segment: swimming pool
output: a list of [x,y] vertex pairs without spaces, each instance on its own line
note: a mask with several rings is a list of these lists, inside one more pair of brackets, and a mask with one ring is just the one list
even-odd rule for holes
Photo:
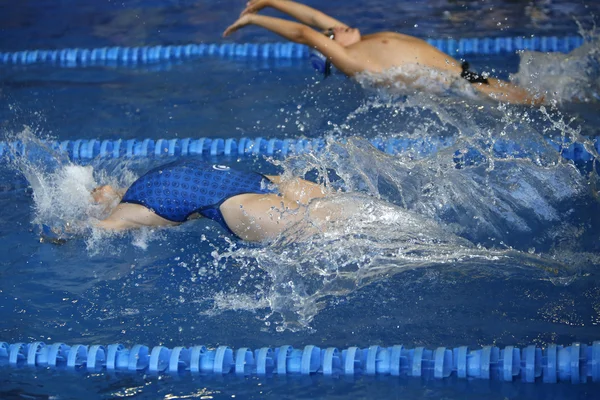
[[[303,61],[205,57],[181,62],[151,64],[133,68],[102,67],[62,68],[46,65],[2,66],[2,140],[18,139],[43,152],[39,139],[115,139],[234,138],[327,139],[327,146],[319,152],[283,157],[204,155],[208,162],[233,164],[270,173],[287,171],[331,178],[335,188],[347,192],[334,199],[346,206],[359,204],[365,212],[330,236],[318,236],[304,227],[294,234],[311,238],[293,245],[283,240],[260,248],[232,241],[215,225],[201,220],[171,231],[147,232],[119,237],[99,237],[87,231],[61,246],[41,243],[34,222],[59,223],[82,214],[80,199],[61,192],[55,183],[84,185],[112,178],[123,184],[169,157],[99,158],[81,162],[94,167],[95,176],[79,168],[60,168],[61,162],[31,157],[34,162],[16,165],[3,161],[0,228],[4,256],[0,262],[0,340],[9,342],[161,344],[168,347],[195,345],[249,347],[314,344],[339,347],[402,344],[408,347],[509,345],[591,343],[599,338],[600,294],[598,274],[600,222],[595,171],[591,162],[572,163],[558,155],[547,139],[585,141],[598,137],[597,102],[562,105],[545,113],[516,107],[476,106],[447,94],[436,97],[384,93],[364,89],[338,75],[322,81]],[[553,385],[384,377],[329,380],[322,376],[259,378],[84,374],[2,367],[0,393],[7,398],[20,396],[180,398],[370,397],[443,398],[594,398],[598,385]],[[123,46],[220,41],[219,34],[242,5],[232,2],[139,1],[124,6],[111,3],[73,8],[71,3],[33,3],[15,6],[3,51],[42,48]],[[565,15],[575,13],[584,24],[599,6],[573,2],[542,6],[539,13],[510,2],[464,4],[437,2],[429,11],[408,2],[345,6],[333,1],[327,10],[368,29],[394,28],[425,37],[473,37],[472,15],[483,21],[480,36],[532,34],[572,35],[577,28]],[[532,66],[543,72],[542,80],[549,80],[558,70],[543,71],[544,58],[520,65],[518,56],[474,56],[471,65],[506,76]],[[440,147],[421,152],[414,146],[392,157],[368,145],[369,140],[404,139],[412,143],[423,138]],[[556,89],[585,88],[592,97],[598,82],[578,77],[569,82],[553,80]],[[23,171],[49,190],[36,201],[24,186]],[[275,39],[256,29],[235,37],[236,41],[267,42]],[[498,136],[516,146],[508,155],[492,151]],[[589,59],[586,52],[570,64],[564,56],[560,66],[574,79],[573,67]],[[69,208],[52,204],[54,200],[69,204]],[[144,20],[131,31],[131,21]]]

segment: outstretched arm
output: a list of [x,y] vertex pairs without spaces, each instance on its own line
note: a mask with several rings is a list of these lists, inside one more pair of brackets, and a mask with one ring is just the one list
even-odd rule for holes
[[337,42],[331,40],[326,36],[303,24],[278,18],[269,17],[255,14],[246,14],[241,17],[224,31],[223,36],[225,37],[247,25],[257,25],[269,30],[289,40],[297,43],[304,44],[316,49],[331,60],[332,64],[341,71],[350,76],[362,71],[365,69],[361,62],[350,56],[347,50]]
[[271,7],[291,16],[301,22],[310,26],[316,27],[318,29],[323,30],[335,27],[347,27],[347,25],[327,15],[322,12],[308,6],[288,0],[250,0],[247,5],[246,9],[242,12],[241,16],[248,14],[257,12],[266,7]]

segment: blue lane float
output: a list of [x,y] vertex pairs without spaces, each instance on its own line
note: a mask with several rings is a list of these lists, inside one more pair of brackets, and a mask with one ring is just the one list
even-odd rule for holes
[[121,344],[101,345],[92,345],[56,343],[47,345],[43,342],[23,343],[12,343],[0,342],[0,367],[19,368],[28,367],[90,372],[167,374],[263,376],[286,375],[362,376],[387,375],[402,377],[422,377],[436,379],[444,379],[453,376],[464,379],[471,378],[489,380],[554,383],[561,382],[580,384],[591,382],[600,383],[600,341],[596,341],[591,345],[577,343],[567,346],[551,344],[544,348],[533,345],[524,348],[487,346],[475,349],[464,346],[454,348],[440,347],[433,349],[418,347],[413,349],[398,345],[388,347],[373,345],[366,348],[352,347],[341,349],[333,347],[323,348],[312,345],[297,348],[287,345],[252,350],[246,346],[235,350],[225,345],[210,349],[203,345],[171,348],[159,345],[152,348],[138,344],[128,348]]
[[[0,64],[9,65],[29,65],[42,63],[69,67],[103,65],[120,65],[131,66],[169,61],[176,61],[206,57],[218,57],[260,59],[308,59],[309,51],[307,46],[289,42],[277,42],[275,43],[225,43],[145,46],[137,47],[123,47],[119,46],[87,49],[83,48],[71,48],[48,50],[38,49],[13,52],[0,52]],[[524,50],[547,52],[569,52],[585,43],[581,36],[540,36],[532,37],[461,38],[430,39],[426,41],[444,52],[453,56],[506,54]]]
[[[326,145],[326,140],[321,138],[307,139],[257,138],[224,139],[220,138],[148,139],[118,139],[112,140],[82,139],[59,141],[43,141],[43,145],[61,154],[66,155],[73,161],[87,161],[98,158],[133,158],[156,157],[205,156],[262,156],[284,157],[290,155],[323,150]],[[500,158],[521,158],[530,156],[537,149],[543,151],[542,143],[531,143],[527,145],[504,139],[499,139],[478,148],[465,144],[457,144],[454,138],[441,139],[425,138],[416,139],[402,138],[373,138],[368,141],[378,149],[388,154],[410,154],[416,157],[424,156],[455,146],[454,158],[456,163],[467,164],[483,160],[488,154]],[[566,159],[576,161],[589,161],[597,158],[600,151],[600,139],[590,140],[584,143],[561,142],[546,138],[546,142]],[[33,159],[37,157],[50,157],[50,152],[40,151],[39,144],[29,145],[20,141],[0,142],[0,158],[14,155],[27,157]]]

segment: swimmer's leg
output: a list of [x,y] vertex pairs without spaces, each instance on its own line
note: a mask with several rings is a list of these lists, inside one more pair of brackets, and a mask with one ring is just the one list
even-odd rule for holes
[[505,81],[494,78],[488,78],[489,84],[481,83],[474,83],[472,84],[475,89],[498,101],[511,103],[514,104],[537,105],[542,104],[544,100],[543,96],[536,96],[524,88]]
[[289,226],[304,217],[306,207],[297,205],[299,204],[288,200],[284,197],[276,194],[241,194],[243,195],[234,196],[223,202],[219,208],[228,227],[234,234],[244,240],[251,241],[262,241],[275,238]]
[[268,175],[267,178],[272,182],[278,185],[278,191],[282,194],[284,198],[294,201],[297,201],[299,204],[306,205],[314,198],[321,198],[326,196],[327,192],[326,188],[324,186],[296,177],[284,180],[279,176]]
[[[224,202],[219,208],[227,225],[231,231],[244,240],[251,241],[261,241],[273,239],[291,226],[306,218],[310,201],[306,198],[310,193],[306,189],[298,192],[293,188],[289,192],[296,195],[291,198],[276,194],[244,194],[232,197]],[[328,222],[334,215],[336,211],[323,209],[317,211],[311,210],[311,219],[315,217],[319,221]],[[318,188],[314,187],[315,191],[313,199],[325,197]]]

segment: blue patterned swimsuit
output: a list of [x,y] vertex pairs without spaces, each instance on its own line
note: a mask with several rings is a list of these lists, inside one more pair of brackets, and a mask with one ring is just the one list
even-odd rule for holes
[[171,163],[152,169],[133,183],[126,192],[121,201],[123,203],[139,204],[153,211],[158,215],[173,222],[184,222],[193,214],[197,213],[218,222],[224,227],[231,232],[224,219],[219,207],[226,200],[237,195],[251,193],[278,193],[274,189],[267,187],[270,182],[265,176],[258,173],[235,170],[225,166],[207,164],[199,160],[190,159]]

